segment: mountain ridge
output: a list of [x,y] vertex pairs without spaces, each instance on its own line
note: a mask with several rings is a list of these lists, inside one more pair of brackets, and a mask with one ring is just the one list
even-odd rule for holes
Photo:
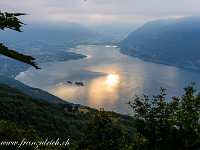
[[200,70],[200,60],[198,56],[200,55],[200,16],[192,16],[188,17],[174,19],[165,19],[149,22],[144,25],[133,32],[126,38],[117,45],[122,49],[120,51],[125,54],[138,57],[158,63],[160,63],[177,66],[183,68],[191,69],[196,70]]
[[38,98],[54,103],[70,103],[68,102],[63,100],[54,95],[51,94],[47,92],[37,88],[30,87],[24,84],[17,80],[13,79],[13,78],[2,75],[0,75],[0,82],[1,84],[5,84],[11,87],[13,87],[25,93],[30,96],[32,96],[36,98]]

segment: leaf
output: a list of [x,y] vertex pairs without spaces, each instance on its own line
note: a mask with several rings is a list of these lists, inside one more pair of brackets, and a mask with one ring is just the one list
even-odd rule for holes
[[[23,32],[19,29],[23,26],[21,25],[27,25],[25,24],[19,20],[16,16],[27,15],[24,13],[6,13],[8,12],[2,13],[0,10],[0,29],[3,30],[6,28],[8,28],[19,32]],[[37,66],[36,66],[34,62],[31,61],[36,59],[30,56],[21,54],[13,50],[10,50],[1,43],[0,44],[0,54],[4,55],[9,57],[23,62],[29,64],[33,66],[37,69],[41,69]]]
[[6,13],[8,12],[2,13],[0,10],[0,29],[5,30],[3,29],[8,28],[19,32],[23,32],[20,30],[20,26],[21,28],[23,24],[24,26],[25,24],[19,20],[16,16],[27,15],[23,13]]
[[37,69],[41,69],[31,60],[35,60],[36,59],[30,56],[21,54],[13,50],[10,50],[1,43],[0,44],[0,54],[4,55],[9,57],[23,62],[31,65],[35,67]]

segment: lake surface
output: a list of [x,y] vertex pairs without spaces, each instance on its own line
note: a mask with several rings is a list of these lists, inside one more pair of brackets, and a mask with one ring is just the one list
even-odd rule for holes
[[[172,96],[181,96],[184,92],[183,88],[187,86],[192,82],[197,83],[195,87],[198,91],[200,88],[200,73],[179,68],[172,66],[168,66],[144,61],[136,57],[131,57],[120,53],[118,48],[111,46],[97,46],[89,45],[87,46],[79,46],[75,49],[71,49],[71,51],[83,54],[88,56],[86,59],[61,62],[51,62],[38,64],[43,69],[37,70],[31,67],[26,71],[19,74],[16,79],[27,85],[43,89],[65,100],[73,103],[86,105],[95,108],[104,108],[107,110],[115,111],[124,114],[133,112],[126,103],[134,99],[135,95],[142,97],[143,94],[149,95],[151,99],[153,94],[155,95],[160,92],[160,87],[167,89],[166,91],[167,95],[167,101],[169,101]],[[76,82],[83,82],[85,86],[78,86],[73,83]],[[72,81],[72,84],[67,83],[67,81]]]

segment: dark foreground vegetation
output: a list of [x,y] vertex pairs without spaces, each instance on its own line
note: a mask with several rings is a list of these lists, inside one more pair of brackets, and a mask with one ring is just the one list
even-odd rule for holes
[[179,150],[186,149],[191,149],[195,150],[200,149],[200,119],[199,121],[200,115],[200,93],[196,95],[195,92],[197,91],[193,88],[194,83],[191,84],[193,85],[188,87],[184,88],[185,94],[180,97],[173,97],[171,102],[167,103],[165,101],[165,95],[164,93],[165,89],[161,89],[161,93],[155,97],[150,102],[148,96],[144,96],[144,99],[141,99],[137,96],[134,101],[128,103],[134,110],[134,118],[133,127],[137,130],[137,134],[134,135],[132,146],[133,149],[175,149],[173,150],[181,149]]
[[[69,145],[64,146],[65,149],[77,149],[79,141],[81,141],[81,137],[83,136],[82,124],[87,120],[91,120],[91,114],[99,112],[96,110],[88,107],[82,108],[75,107],[70,104],[61,104],[63,103],[56,104],[32,97],[25,94],[16,89],[6,85],[0,83],[0,138],[0,142],[5,141],[19,141],[19,144],[25,137],[27,141],[45,141],[48,137],[48,141],[56,141],[59,137],[59,141],[62,142],[69,140]],[[110,112],[107,114],[112,114],[113,118],[119,118],[114,123],[118,124],[121,128],[122,125],[125,130],[122,132],[127,133],[134,134],[130,126],[132,121],[131,117]],[[63,146],[54,146],[53,149],[59,149],[63,148]],[[0,143],[0,148],[9,148],[5,145]],[[15,148],[18,149],[18,146],[12,146],[11,149]],[[31,148],[35,148],[34,144]],[[27,148],[26,146],[20,148]],[[29,136],[33,137],[32,140]],[[107,125],[112,125],[111,123]],[[52,148],[48,146],[47,148]]]
[[0,84],[0,149],[32,149],[36,148],[36,145],[24,145],[19,148],[15,145],[2,143],[2,141],[18,141],[20,144],[23,140],[35,142],[48,140],[49,141],[53,141],[66,142],[66,145],[39,145],[37,149],[70,149],[99,150],[110,149],[114,150],[127,149],[148,149],[152,150],[156,149],[172,149],[176,150],[189,149],[197,150],[200,149],[200,127],[199,123],[200,111],[200,94],[195,94],[194,84],[185,88],[185,94],[180,97],[173,97],[171,102],[166,103],[164,93],[165,89],[161,89],[161,93],[149,100],[148,96],[144,95],[143,99],[136,97],[134,101],[127,103],[134,109],[134,117],[118,114],[113,112],[99,111],[88,107],[82,108],[75,107],[70,104],[55,104],[40,99],[34,98],[23,93],[14,88],[10,87],[6,85]]

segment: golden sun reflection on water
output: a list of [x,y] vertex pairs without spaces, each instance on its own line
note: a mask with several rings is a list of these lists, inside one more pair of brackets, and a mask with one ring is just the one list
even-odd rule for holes
[[107,85],[116,86],[118,84],[119,80],[119,76],[117,75],[108,75],[106,82]]
[[85,55],[87,56],[86,59],[91,59],[92,57],[92,55]]
[[89,104],[95,106],[96,108],[100,108],[103,105],[108,105],[112,106],[119,97],[118,88],[119,81],[119,77],[120,76],[111,74],[106,77],[104,77],[98,78],[93,80],[90,84],[88,95],[88,100]]
[[68,100],[74,99],[76,96],[77,95],[79,95],[76,93],[81,93],[81,89],[74,86],[62,85],[60,86],[59,86],[53,89],[52,92],[53,94],[63,99]]
[[89,82],[83,87],[69,85],[61,84],[63,83],[57,84],[60,86],[56,86],[52,92],[55,95],[59,97],[68,101],[73,101],[71,102],[77,103],[75,102],[82,99],[87,102],[85,104],[95,108],[100,108],[103,106],[113,106],[115,103],[119,98],[119,84],[120,79],[119,75],[115,74],[109,74],[106,76],[104,76],[97,78],[94,79]]

